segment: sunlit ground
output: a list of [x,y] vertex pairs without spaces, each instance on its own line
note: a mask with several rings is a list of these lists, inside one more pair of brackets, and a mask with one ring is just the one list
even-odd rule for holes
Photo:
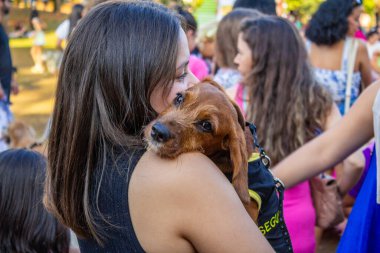
[[33,64],[29,52],[29,48],[24,49],[13,49],[11,54],[15,55],[14,60],[14,64],[18,69],[17,77],[20,87],[20,93],[16,96],[11,96],[12,105],[11,108],[16,119],[24,120],[33,126],[36,130],[38,134],[42,133],[49,116],[52,111],[54,101],[54,97],[56,85],[56,76],[49,74],[33,74],[30,69]]

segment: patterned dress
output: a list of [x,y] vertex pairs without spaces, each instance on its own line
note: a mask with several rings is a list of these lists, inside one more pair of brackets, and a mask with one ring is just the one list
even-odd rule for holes
[[221,85],[226,89],[232,87],[240,82],[242,78],[240,73],[237,70],[228,68],[220,68],[217,72],[214,77],[214,80]]
[[[341,70],[333,70],[318,68],[314,68],[315,77],[318,82],[329,90],[333,96],[333,98],[343,116],[345,114],[344,110],[345,104],[346,88],[348,76],[348,59],[352,38],[348,37],[345,40],[342,58],[341,66]],[[353,73],[352,79],[351,92],[350,107],[354,103],[359,95],[360,88],[361,82],[361,73],[357,71]],[[307,40],[306,45],[307,50],[310,52],[311,43]]]

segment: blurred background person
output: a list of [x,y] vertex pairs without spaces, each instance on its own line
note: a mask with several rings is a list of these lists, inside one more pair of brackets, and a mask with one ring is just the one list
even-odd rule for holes
[[373,69],[372,74],[374,79],[378,79],[380,76],[380,57],[379,59],[380,53],[380,41],[379,43],[380,36],[377,27],[373,27],[367,34],[367,47],[368,53],[372,68]]
[[[311,63],[314,67],[314,71],[318,81],[332,92],[334,100],[337,104],[342,115],[346,113],[345,103],[346,99],[346,95],[350,93],[349,102],[350,107],[354,103],[360,92],[362,83],[364,89],[372,82],[371,67],[366,46],[363,42],[354,38],[355,34],[359,28],[358,21],[363,8],[360,1],[340,0],[327,0],[321,4],[318,10],[312,17],[306,30],[307,46]],[[353,71],[352,76],[351,89],[346,93],[349,73]],[[350,53],[355,58],[353,70],[349,69],[349,57]],[[355,40],[358,45],[356,53],[354,47]]]
[[206,62],[209,73],[211,75],[215,73],[214,56],[215,58],[215,48],[216,34],[218,23],[217,21],[213,21],[205,24],[200,27],[197,38],[197,44],[199,52],[199,56]]
[[[340,120],[341,116],[328,91],[317,82],[309,65],[306,49],[297,29],[290,22],[283,18],[268,15],[255,19],[243,21],[238,40],[238,53],[235,60],[244,79],[238,87],[234,98],[246,116],[246,121],[256,123],[259,142],[271,157],[272,164],[275,165],[295,150],[334,125]],[[294,252],[316,252],[316,236],[315,232],[316,218],[316,213],[313,203],[309,182],[305,181],[286,190],[284,196],[284,216],[293,246]],[[351,171],[344,170],[341,177],[347,177],[347,172],[351,174]],[[348,187],[352,186],[355,182],[347,182]]]
[[3,25],[3,20],[4,16],[9,14],[11,6],[9,0],[1,0],[0,3],[0,87],[0,99],[4,99],[9,105],[10,101],[11,90],[13,94],[18,94],[19,89],[18,88],[18,83],[14,80],[14,76],[15,68],[13,67],[10,47],[9,44],[9,39],[5,29]]
[[43,56],[42,58],[43,51],[43,47],[46,43],[45,39],[45,35],[43,29],[43,27],[46,25],[40,20],[39,16],[39,12],[35,9],[31,10],[30,20],[31,30],[32,28],[31,36],[33,39],[33,44],[30,51],[34,64],[35,65],[31,68],[32,73],[44,73]]
[[[306,44],[309,52],[309,56],[317,79],[321,85],[323,85],[329,89],[342,115],[346,114],[351,106],[354,104],[361,91],[367,87],[373,81],[372,70],[366,45],[364,41],[354,37],[359,28],[359,18],[363,10],[362,2],[358,0],[353,1],[349,0],[327,0],[321,4],[316,12],[311,19],[305,33],[307,40]],[[365,168],[362,177],[366,175],[368,167],[370,156],[366,155],[369,147],[363,147],[362,150],[355,153],[350,162],[345,163],[346,169],[355,171],[355,168]],[[348,214],[356,196],[361,186],[362,179],[358,175],[359,183],[350,192],[350,194],[345,196],[344,202]],[[337,227],[341,234],[345,227],[344,223]],[[351,82],[348,81],[351,76]]]
[[236,0],[234,4],[233,8],[251,8],[256,9],[261,12],[265,14],[272,15],[276,15],[276,2],[273,0]]
[[199,49],[197,45],[197,32],[198,26],[197,22],[192,14],[188,11],[177,5],[173,7],[176,12],[185,20],[186,24],[186,31],[185,31],[188,42],[189,49],[190,53],[189,64],[189,68],[194,75],[200,80],[201,80],[208,76],[211,72],[205,60],[202,59],[202,55],[200,54]]
[[68,18],[68,19],[64,20],[58,27],[55,32],[55,34],[57,37],[57,49],[62,50],[64,48],[63,44],[69,37],[75,27],[82,17],[83,17],[84,7],[82,4],[74,4],[72,8],[71,13]]
[[237,69],[237,65],[234,63],[234,59],[237,53],[237,43],[240,25],[242,20],[245,18],[250,18],[259,17],[264,15],[258,11],[253,9],[243,8],[237,8],[222,18],[223,19],[219,22],[216,34],[215,51],[216,73],[214,76],[214,80],[227,89],[232,87],[236,85],[241,81],[241,77],[240,73]]

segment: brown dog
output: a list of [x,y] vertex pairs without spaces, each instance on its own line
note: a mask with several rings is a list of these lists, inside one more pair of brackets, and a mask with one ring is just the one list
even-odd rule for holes
[[10,124],[8,128],[7,133],[9,140],[9,147],[12,148],[30,148],[35,142],[36,144],[36,134],[34,129],[29,125],[22,121],[16,120]]
[[248,177],[247,173],[248,159],[253,150],[252,145],[246,144],[245,127],[245,122],[239,107],[228,97],[223,88],[213,81],[209,80],[204,80],[203,82],[192,87],[178,94],[171,105],[146,127],[144,134],[148,144],[149,148],[162,157],[167,158],[174,158],[183,153],[193,151],[197,151],[201,152],[207,156],[220,168],[223,173],[232,173],[232,183],[235,189],[248,212],[254,221],[257,222],[258,210],[258,204],[250,198],[248,191]]
[[15,121],[11,123],[8,127],[6,135],[7,138],[9,143],[9,148],[26,148],[31,149],[40,153],[46,156],[46,150],[47,152],[46,146],[42,143],[38,142],[36,138],[36,133],[33,127],[20,120],[15,120]]

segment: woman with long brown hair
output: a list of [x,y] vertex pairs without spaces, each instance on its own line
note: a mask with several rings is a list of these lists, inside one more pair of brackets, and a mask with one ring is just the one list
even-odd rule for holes
[[48,167],[45,204],[58,218],[78,235],[81,252],[270,252],[271,248],[245,210],[232,186],[212,161],[200,153],[186,153],[173,160],[162,159],[146,149],[142,138],[143,127],[174,101],[176,94],[199,81],[188,71],[189,51],[186,37],[179,18],[163,6],[147,1],[115,1],[101,4],[93,8],[81,21],[73,32],[65,51],[59,77],[48,149]]
[[[244,79],[237,89],[235,99],[241,106],[246,115],[246,120],[254,122],[257,126],[257,130],[260,143],[269,154],[274,165],[279,162],[293,151],[336,123],[340,118],[339,112],[332,99],[331,95],[320,85],[315,81],[307,58],[307,54],[302,41],[295,27],[288,21],[282,18],[273,16],[269,16],[243,22],[238,39],[238,53],[235,60]],[[286,190],[284,201],[284,216],[295,252],[314,252],[316,244],[314,231],[316,214],[312,201],[309,183],[306,181]]]
[[241,75],[237,69],[234,59],[237,53],[237,43],[239,31],[240,24],[243,19],[248,18],[253,18],[265,15],[255,9],[241,8],[236,8],[222,18],[223,19],[219,22],[216,34],[215,51],[215,61],[217,70],[214,76],[214,80],[227,89],[233,87],[239,83],[242,79]]

